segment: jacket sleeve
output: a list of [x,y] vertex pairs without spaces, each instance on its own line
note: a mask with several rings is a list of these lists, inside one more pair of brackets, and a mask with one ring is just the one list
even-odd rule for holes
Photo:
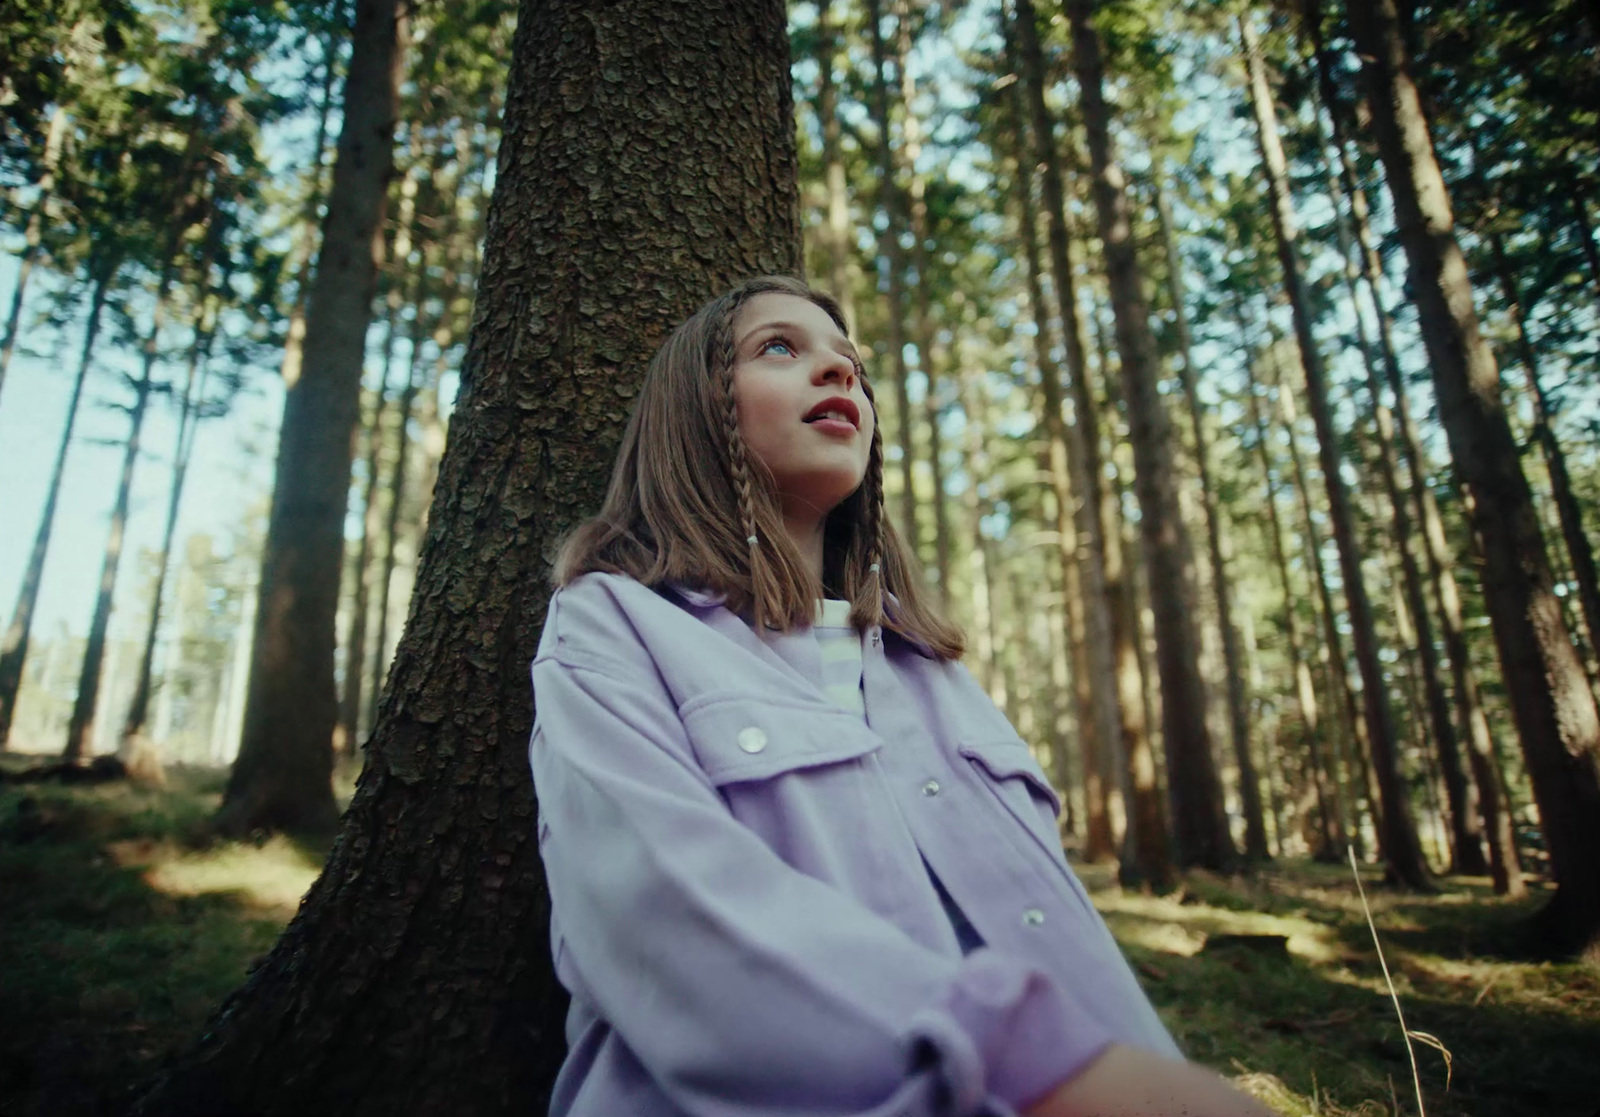
[[547,879],[562,933],[561,949],[599,1011],[676,1106],[695,1117],[843,1115],[918,1117],[1012,1114],[1082,1068],[1111,1041],[1102,1024],[1039,971],[989,948],[955,959],[930,950],[846,894],[792,868],[734,818],[698,764],[670,696],[657,674],[587,653],[542,655],[533,665],[536,716],[531,748]]

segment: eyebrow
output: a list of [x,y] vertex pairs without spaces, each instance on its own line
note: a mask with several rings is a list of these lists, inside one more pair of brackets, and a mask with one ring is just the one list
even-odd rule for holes
[[[739,349],[743,347],[752,337],[766,330],[785,330],[810,336],[807,329],[795,323],[784,321],[775,321],[764,323],[749,331],[739,343]],[[857,347],[848,338],[841,335],[835,335],[835,341],[843,341],[847,348],[839,349],[835,345],[836,351],[854,356],[857,360],[861,359]]]

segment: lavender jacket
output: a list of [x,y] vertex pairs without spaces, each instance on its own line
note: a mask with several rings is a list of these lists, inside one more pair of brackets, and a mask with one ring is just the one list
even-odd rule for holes
[[[1181,1057],[1064,857],[1055,823],[1060,803],[1028,748],[966,669],[880,628],[863,636],[865,721],[822,693],[820,647],[811,629],[761,638],[714,595],[678,589],[658,592],[622,575],[587,574],[553,595],[532,674],[537,709],[529,752],[539,803],[538,838],[552,898],[551,944],[557,977],[571,993],[566,1059],[552,1095],[551,1117],[1008,1116],[1072,1075],[1113,1041]],[[931,868],[986,944],[964,955],[927,869]]]

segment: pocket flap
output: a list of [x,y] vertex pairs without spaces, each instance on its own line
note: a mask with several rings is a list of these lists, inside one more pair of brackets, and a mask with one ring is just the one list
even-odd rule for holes
[[741,693],[737,695],[702,695],[688,701],[679,711],[699,764],[715,785],[767,779],[793,771],[851,760],[874,752],[883,743],[854,713],[817,704],[787,703],[772,698]]
[[1059,816],[1061,812],[1060,798],[1025,742],[1018,736],[1013,735],[1006,737],[985,737],[958,742],[957,749],[960,754],[978,763],[994,779],[1003,780],[1015,777],[1023,779],[1029,786],[1047,799],[1054,814]]

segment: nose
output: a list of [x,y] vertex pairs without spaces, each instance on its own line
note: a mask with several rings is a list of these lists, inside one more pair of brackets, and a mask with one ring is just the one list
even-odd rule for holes
[[839,382],[847,391],[854,386],[857,376],[855,366],[851,358],[843,354],[830,350],[824,354],[814,372],[814,382],[821,384]]

